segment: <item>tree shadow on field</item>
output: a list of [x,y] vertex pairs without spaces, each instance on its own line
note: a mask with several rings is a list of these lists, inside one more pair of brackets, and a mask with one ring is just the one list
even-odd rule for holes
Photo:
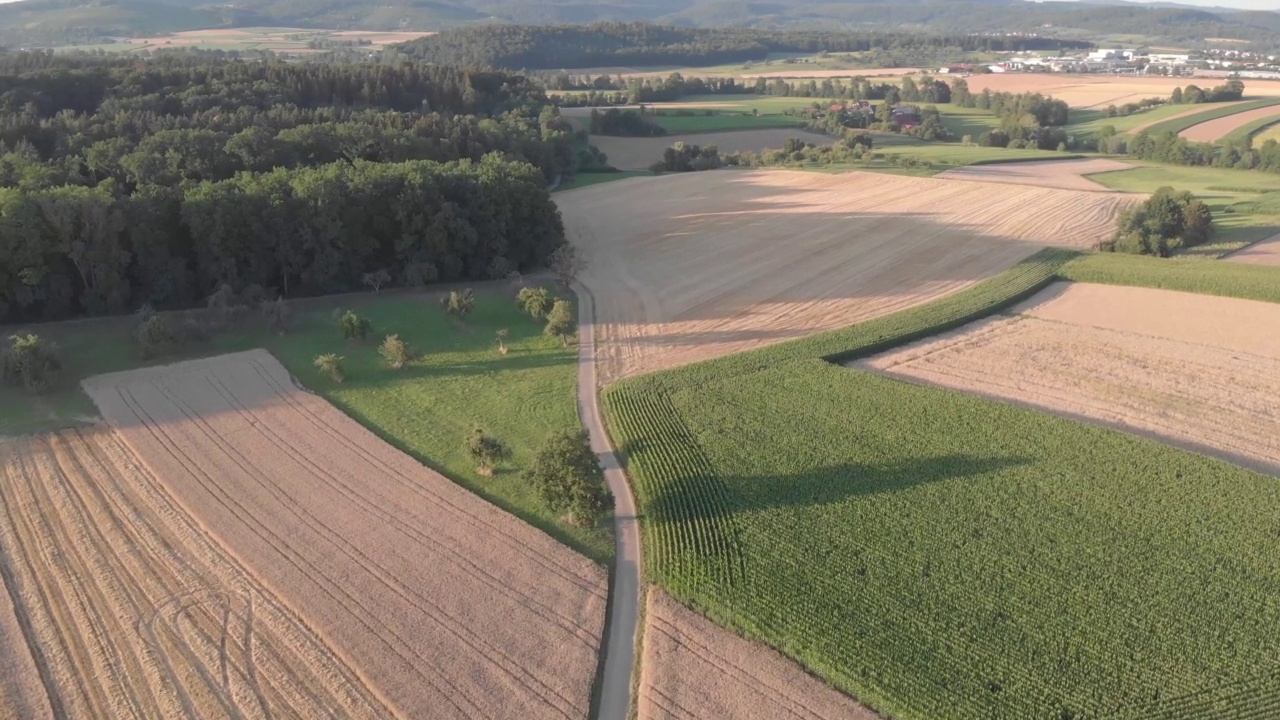
[[[939,457],[922,458],[886,465],[844,463],[790,475],[730,476],[715,478],[709,487],[717,487],[724,495],[721,502],[709,502],[701,495],[709,486],[698,483],[680,482],[668,483],[659,488],[646,505],[646,515],[655,520],[671,522],[713,521],[727,515],[784,508],[803,508],[836,505],[862,497],[908,491],[921,486],[947,481],[962,480],[1032,463],[1034,459],[1020,456],[986,457],[952,454]],[[643,451],[643,446],[632,445],[628,451]]]

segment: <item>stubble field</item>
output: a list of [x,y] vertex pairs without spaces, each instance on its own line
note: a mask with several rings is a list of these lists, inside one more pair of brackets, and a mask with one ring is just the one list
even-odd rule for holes
[[1280,266],[1280,234],[1249,246],[1225,258],[1231,261],[1250,264]]
[[775,343],[883,315],[952,293],[1002,271],[1046,245],[1087,249],[1111,234],[1116,212],[1141,196],[861,173],[835,175],[786,171],[723,172],[625,180],[557,195],[569,236],[590,262],[582,280],[596,295],[601,382]]
[[1037,186],[1073,190],[1112,192],[1109,188],[1087,177],[1092,174],[1132,169],[1133,165],[1113,160],[1099,158],[1093,159],[1038,162],[1001,163],[960,167],[939,174],[938,179],[963,180]]
[[[1111,76],[1102,74],[1076,75],[1052,73],[1001,73],[974,76],[966,79],[971,91],[978,92],[987,89],[997,92],[1039,92],[1067,102],[1069,106],[1079,108],[1104,108],[1113,104],[1117,106],[1151,97],[1168,97],[1175,87],[1184,87],[1190,84],[1209,87],[1227,82],[1225,78]],[[1254,80],[1246,80],[1246,97],[1253,98],[1280,96],[1280,81]]]
[[[266,589],[349,668],[357,690],[400,717],[480,717],[565,718],[586,716],[597,661],[608,584],[602,568],[400,453],[319,398],[297,389],[282,366],[262,350],[173,365],[89,378],[84,385],[113,429],[180,510]],[[99,616],[118,614],[126,625],[157,616],[190,639],[188,626],[212,620],[186,620],[191,605],[221,621],[229,636],[241,637],[265,603],[254,602],[252,611],[231,593],[215,593],[130,608],[114,594],[72,596]],[[197,680],[226,689],[226,673],[264,653],[246,641],[223,665],[216,655],[201,666],[208,675],[173,684],[199,696],[198,716],[256,715],[252,683],[230,683],[232,692],[203,691]],[[67,643],[116,636],[86,619],[76,629],[58,634]],[[117,704],[155,690],[140,678],[123,685]],[[307,708],[275,712],[271,715],[315,717]],[[109,564],[99,570],[108,580],[120,576]],[[136,717],[160,716],[143,705]],[[77,532],[95,532],[95,524],[81,523]],[[322,697],[318,706],[340,708]]]
[[686,608],[656,587],[648,592],[638,716],[642,720],[734,718],[742,720],[877,720],[878,715],[808,674],[794,662],[766,646],[742,638]]
[[1280,469],[1280,339],[1263,329],[1280,327],[1280,305],[1232,298],[1209,297],[1163,290],[1082,284],[1052,286],[1007,316],[1000,316],[866,360],[862,366],[898,377],[976,393],[1148,435],[1210,453],[1268,472]]
[[1273,106],[1253,109],[1200,123],[1182,131],[1179,136],[1190,141],[1213,143],[1252,123],[1273,118],[1280,118],[1280,108]]

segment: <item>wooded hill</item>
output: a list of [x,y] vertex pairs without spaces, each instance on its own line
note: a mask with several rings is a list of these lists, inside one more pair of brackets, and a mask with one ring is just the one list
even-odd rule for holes
[[1280,48],[1280,13],[1173,7],[1153,7],[1131,3],[1029,2],[1022,0],[849,0],[815,3],[810,0],[774,0],[764,3],[723,0],[634,0],[624,3],[607,0],[304,0],[242,0],[231,5],[202,0],[25,0],[0,5],[0,43],[12,46],[89,41],[107,36],[135,36],[204,28],[264,25],[309,28],[384,30],[433,30],[479,23],[558,24],[636,21],[690,27],[750,27],[780,29],[833,29],[902,31],[951,34],[1022,32],[1081,38],[1103,35],[1126,34],[1193,44],[1210,37],[1240,39]]

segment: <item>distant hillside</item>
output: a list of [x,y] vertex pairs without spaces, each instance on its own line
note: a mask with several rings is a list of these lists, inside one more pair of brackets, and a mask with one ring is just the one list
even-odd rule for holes
[[780,29],[877,30],[964,34],[979,32],[1030,32],[1075,37],[1127,34],[1180,43],[1198,42],[1207,37],[1237,38],[1280,49],[1280,13],[1148,6],[1113,0],[1097,4],[1009,0],[228,0],[24,0],[0,5],[0,45],[23,46],[87,40],[114,35],[144,35],[195,29],[257,25],[368,30],[435,30],[477,24],[575,24],[638,21],[687,27],[747,27]]

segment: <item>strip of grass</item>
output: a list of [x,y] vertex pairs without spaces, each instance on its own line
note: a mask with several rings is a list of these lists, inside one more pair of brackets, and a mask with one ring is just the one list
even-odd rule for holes
[[1083,256],[1065,265],[1060,272],[1061,278],[1072,281],[1148,287],[1280,303],[1280,268],[1231,262],[1216,262],[1192,258],[1164,259],[1133,255],[1110,253],[1101,253]]
[[[408,454],[599,562],[608,562],[614,548],[606,530],[568,527],[544,508],[520,475],[548,433],[579,426],[576,404],[576,349],[541,335],[541,326],[519,312],[505,292],[478,292],[474,313],[461,328],[444,318],[433,293],[308,300],[288,333],[282,336],[263,331],[254,319],[183,356],[192,357],[263,347],[270,351],[302,383]],[[66,381],[57,391],[35,398],[11,389],[0,389],[0,436],[42,431],[94,418],[96,409],[75,383],[84,376],[142,366],[129,335],[130,321],[118,318],[64,323],[31,329],[59,343],[69,364]],[[422,355],[401,371],[384,367],[374,341],[356,345],[342,340],[331,314],[343,301],[371,319],[377,339],[396,333]],[[491,478],[478,475],[463,446],[465,434],[476,424],[508,443],[514,454],[513,461]],[[349,379],[340,385],[320,375],[311,364],[317,355],[331,351],[344,356]],[[495,330],[509,329],[507,356],[497,353]]]
[[1186,111],[1192,106],[1167,104],[1157,106],[1125,116],[1109,117],[1103,111],[1084,109],[1070,109],[1071,124],[1065,128],[1068,134],[1080,139],[1087,139],[1095,137],[1103,127],[1112,126],[1120,134],[1131,132],[1135,128],[1146,123],[1160,120]]
[[620,171],[616,172],[580,172],[572,179],[566,182],[562,182],[555,192],[559,192],[635,177],[652,176],[650,171]]
[[671,134],[695,133],[774,128],[801,127],[805,124],[799,119],[783,115],[755,115],[736,113],[716,113],[708,115],[701,111],[694,115],[674,115],[670,110],[665,113],[650,117],[650,121],[658,125]]
[[1265,136],[1266,131],[1276,128],[1280,128],[1280,117],[1269,117],[1256,120],[1241,127],[1223,137],[1221,142],[1241,142],[1247,138],[1255,140],[1259,147],[1264,140],[1257,140],[1261,136]]
[[1201,123],[1220,118],[1260,108],[1280,105],[1280,98],[1267,98],[1248,102],[1212,108],[1203,112],[1178,118],[1172,118],[1152,126],[1145,131],[1153,135],[1167,132],[1179,133]]
[[1050,251],[951,298],[840,331],[621,382],[604,394],[610,427],[628,462],[642,511],[649,574],[673,594],[726,626],[768,642],[879,711],[903,718],[1245,717],[1280,700],[1280,684],[1272,674],[1280,636],[1262,630],[1280,621],[1280,573],[1272,556],[1280,507],[1280,487],[1274,480],[1215,460],[1117,432],[963,394],[904,383],[834,365],[824,359],[849,360],[946,329],[1006,306],[1050,281],[1070,255]]

